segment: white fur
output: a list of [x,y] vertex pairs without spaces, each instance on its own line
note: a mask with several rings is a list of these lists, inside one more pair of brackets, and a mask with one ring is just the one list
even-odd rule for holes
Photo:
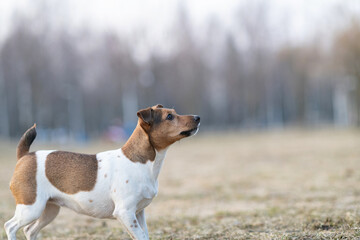
[[36,236],[40,229],[46,225],[56,217],[60,205],[69,208],[79,213],[99,218],[115,218],[121,221],[131,236],[136,239],[149,239],[144,212],[144,208],[148,206],[157,194],[158,190],[158,181],[157,179],[165,157],[166,149],[160,152],[156,152],[156,156],[154,161],[148,161],[144,164],[137,162],[133,162],[124,155],[121,149],[102,152],[96,155],[99,166],[96,183],[93,190],[88,192],[84,191],[73,194],[67,194],[59,190],[50,183],[45,174],[45,164],[46,158],[52,151],[36,151],[37,163],[37,171],[36,175],[37,187],[37,195],[35,203],[31,205],[17,204],[14,217],[5,224],[5,228],[9,239],[16,239],[16,231],[25,225],[24,231],[27,239],[36,239]]

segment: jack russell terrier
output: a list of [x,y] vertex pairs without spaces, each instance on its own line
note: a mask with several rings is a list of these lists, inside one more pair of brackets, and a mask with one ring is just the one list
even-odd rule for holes
[[163,108],[161,104],[137,111],[138,123],[131,136],[122,148],[92,155],[61,151],[50,151],[46,150],[33,152],[28,151],[36,136],[36,124],[25,132],[20,141],[17,148],[17,162],[14,173],[10,183],[10,188],[16,202],[16,208],[14,216],[4,226],[9,240],[16,239],[16,232],[23,226],[25,235],[28,240],[36,239],[37,235],[41,229],[51,222],[58,214],[61,206],[69,208],[76,212],[98,218],[109,218],[119,220],[133,239],[149,239],[144,210],[158,193],[158,176],[167,150],[170,145],[179,140],[197,133],[200,123],[200,117],[192,115],[179,115],[172,109]]

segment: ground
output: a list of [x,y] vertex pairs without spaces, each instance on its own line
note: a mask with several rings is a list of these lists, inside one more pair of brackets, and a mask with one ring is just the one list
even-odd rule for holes
[[[360,130],[317,130],[297,130],[271,131],[263,133],[240,132],[234,133],[203,133],[175,144],[169,150],[159,178],[160,183],[158,196],[146,210],[148,224],[151,239],[349,239],[360,238],[360,135]],[[41,239],[129,239],[121,225],[113,220],[100,220],[76,214],[66,209],[62,209],[60,215],[42,231]],[[0,145],[0,198],[0,221],[1,225],[12,216],[15,206],[8,186],[15,164],[15,144],[2,141]],[[61,149],[90,153],[119,147],[119,145],[99,143],[80,147],[56,146]],[[4,228],[0,228],[0,239],[6,239]],[[35,142],[32,150],[46,147]],[[22,231],[18,232],[18,239],[24,239]]]

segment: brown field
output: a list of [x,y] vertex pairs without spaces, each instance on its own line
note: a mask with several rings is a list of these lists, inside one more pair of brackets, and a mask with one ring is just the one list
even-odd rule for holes
[[[280,132],[215,134],[202,134],[175,144],[169,151],[159,178],[160,183],[158,196],[146,210],[150,239],[349,239],[360,238],[360,130],[290,130]],[[113,220],[101,220],[79,215],[62,208],[60,215],[41,232],[41,239],[129,239],[121,225]],[[0,171],[0,221],[1,225],[12,216],[15,206],[8,186],[15,164],[15,143],[0,142]],[[118,147],[111,144],[94,144],[84,147],[56,146],[61,149],[93,153]],[[45,147],[35,143],[31,150],[36,150]],[[0,239],[6,238],[3,228],[0,228]],[[24,239],[22,231],[18,232],[18,239]]]

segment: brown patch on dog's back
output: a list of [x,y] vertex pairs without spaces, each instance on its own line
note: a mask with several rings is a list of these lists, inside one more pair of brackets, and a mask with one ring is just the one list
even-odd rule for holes
[[69,152],[59,151],[48,154],[45,165],[45,170],[46,176],[50,182],[54,186],[61,191],[68,194],[74,194],[81,191],[91,191],[94,187],[96,182],[97,176],[98,162],[95,155],[82,154]]
[[36,176],[37,166],[36,157],[35,153],[29,153],[20,158],[16,164],[15,171],[10,183],[10,188],[17,204],[22,204],[29,205],[33,204],[36,200],[36,187],[37,189]]

